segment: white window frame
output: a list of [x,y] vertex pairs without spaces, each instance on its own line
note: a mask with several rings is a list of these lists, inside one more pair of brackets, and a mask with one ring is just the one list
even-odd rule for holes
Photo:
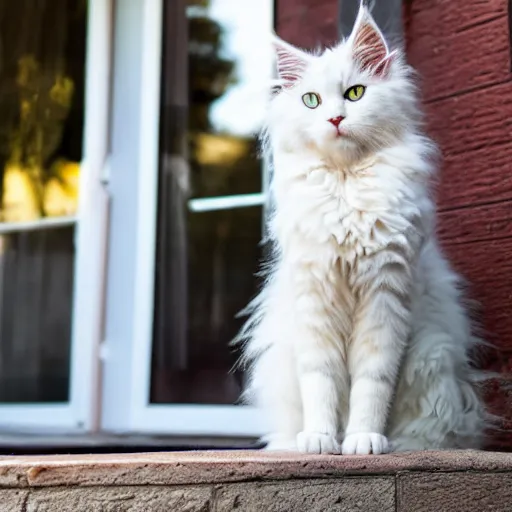
[[112,11],[111,0],[89,0],[86,63],[84,149],[81,165],[79,185],[79,204],[76,216],[43,219],[31,222],[0,223],[0,234],[41,229],[58,226],[75,225],[75,258],[73,312],[71,343],[69,401],[65,403],[0,403],[0,426],[2,430],[54,431],[72,432],[93,431],[99,427],[98,404],[99,361],[97,354],[102,335],[103,288],[108,222],[108,197],[101,183],[107,154],[109,118],[111,21]]
[[[106,337],[104,347],[102,427],[105,431],[211,436],[259,436],[266,430],[258,410],[250,406],[158,404],[149,404],[150,392],[156,244],[159,155],[159,141],[163,0],[133,0],[116,3],[113,83],[112,146],[109,189],[112,201],[106,322]],[[194,212],[266,204],[266,186],[262,183],[262,192],[248,195],[191,200],[188,207]]]

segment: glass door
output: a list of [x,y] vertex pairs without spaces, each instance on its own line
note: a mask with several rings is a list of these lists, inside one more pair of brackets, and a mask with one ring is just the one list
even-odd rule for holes
[[266,46],[253,44],[269,32],[270,13],[263,3],[212,0],[207,2],[188,2],[185,9],[177,9],[177,3],[166,7],[161,105],[159,185],[151,380],[151,404],[234,404],[240,395],[243,375],[238,372],[230,372],[239,355],[227,346],[242,324],[235,317],[257,291],[255,275],[261,258],[262,212],[262,164],[258,157],[258,145],[255,134],[260,127],[266,99],[264,90],[258,94],[251,90],[253,84],[269,74],[271,67]]
[[[242,371],[232,371],[238,355],[229,345],[244,320],[236,316],[257,292],[257,272],[262,255],[262,238],[267,179],[256,137],[263,118],[272,70],[272,57],[269,39],[273,24],[273,0],[179,0],[138,6],[138,15],[125,9],[122,14],[134,25],[119,25],[118,43],[131,44],[131,55],[141,56],[136,70],[128,68],[122,84],[135,92],[130,103],[139,105],[137,111],[123,110],[119,133],[129,124],[129,118],[138,119],[139,149],[133,148],[132,169],[113,168],[111,173],[123,174],[123,183],[118,182],[119,224],[112,227],[107,316],[107,358],[105,362],[104,425],[106,429],[204,435],[260,435],[263,425],[255,409],[238,404],[245,376]],[[122,281],[120,266],[135,269],[135,282]],[[127,224],[134,225],[134,232],[127,236]],[[126,136],[119,140],[119,147],[125,144]]]
[[[98,181],[98,157],[89,120],[95,124],[95,133],[102,135],[102,118],[97,116],[97,100],[108,87],[108,83],[101,84],[103,65],[88,35],[98,29],[107,30],[108,3],[101,0],[56,0],[35,2],[31,0],[0,0],[0,429],[55,428],[86,430],[94,427],[93,376],[95,371],[94,346],[99,340],[96,332],[101,304],[99,284],[104,237],[106,199]],[[97,35],[100,43],[108,41],[109,32]],[[100,73],[93,81],[90,76],[91,65]]]

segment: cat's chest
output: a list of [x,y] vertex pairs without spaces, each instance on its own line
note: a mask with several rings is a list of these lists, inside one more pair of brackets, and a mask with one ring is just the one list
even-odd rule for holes
[[353,178],[344,176],[339,173],[317,172],[310,175],[307,180],[290,189],[286,200],[288,208],[282,212],[283,233],[286,237],[286,231],[296,236],[298,243],[302,239],[305,244],[328,248],[337,252],[356,255],[367,254],[380,248],[385,241],[385,236],[389,231],[386,225],[386,214],[389,210],[389,201],[366,177]]

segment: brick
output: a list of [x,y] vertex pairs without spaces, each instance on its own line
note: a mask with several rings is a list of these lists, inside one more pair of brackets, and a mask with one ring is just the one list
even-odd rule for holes
[[[437,34],[433,27],[438,27],[436,22],[420,27],[412,27],[407,52],[409,61],[424,79],[422,90],[422,95],[425,101],[431,101],[437,98],[455,94],[508,80],[510,54],[509,50],[508,17],[505,15],[463,31],[457,31],[454,26],[445,27],[445,33]],[[432,11],[432,17],[439,14]]]
[[407,3],[406,17],[410,18],[414,22],[423,26],[431,25],[431,31],[442,30],[437,34],[444,35],[448,31],[461,31],[486,22],[503,15],[507,14],[507,0],[466,0],[463,2],[460,0],[416,0]]
[[509,79],[509,36],[506,0],[468,0],[463,2],[459,0],[415,0],[404,4],[404,11],[408,61],[424,76],[423,95],[426,100],[458,93]]
[[512,301],[512,250],[512,237],[508,237],[458,244],[454,244],[447,242],[444,245],[445,250],[455,268],[469,281],[468,293],[471,298],[477,300],[482,306],[482,313],[481,317],[486,338],[500,349],[512,349],[512,317],[510,313]]
[[441,474],[426,473],[399,476],[397,484],[397,512],[406,512],[510,512],[512,501],[512,475],[495,473],[467,473]]
[[28,491],[24,490],[12,489],[0,489],[0,512],[26,512],[26,502],[28,495]]
[[512,127],[510,116],[512,112],[512,84],[507,83],[485,88],[483,91],[475,91],[436,102],[427,107],[428,119],[431,132],[441,141],[444,154],[455,154],[459,152],[465,152],[487,146],[493,146],[509,141]]
[[512,143],[509,135],[512,131],[512,83],[507,83],[437,101],[427,106],[427,118],[430,135],[438,142],[442,152],[443,162],[441,174],[441,183],[437,190],[441,208],[452,208],[469,205],[473,206],[512,198]]
[[439,224],[438,233],[441,239],[453,244],[460,244],[470,242],[474,242],[506,237],[512,237],[512,200],[502,202],[458,209],[451,208],[441,212],[439,216]]
[[[470,205],[474,206],[510,199],[512,195],[512,181],[510,177],[512,170],[512,141],[503,142],[489,147],[482,140],[482,146],[468,151],[457,151],[455,154],[443,154],[443,167],[441,175],[441,183],[438,189],[441,209],[447,209]],[[442,137],[449,137],[449,133],[445,132]]]
[[347,477],[331,483],[312,480],[274,484],[255,483],[245,484],[234,484],[220,487],[216,489],[216,507],[215,512],[222,512],[234,510],[240,510],[244,512],[326,512],[393,512],[395,508],[395,488],[394,477],[379,477],[353,478]]
[[278,35],[291,43],[303,48],[316,48],[322,45],[332,45],[339,39],[338,20],[338,2],[334,0],[279,0],[277,4],[276,17],[276,26]]
[[122,487],[108,488],[88,488],[40,489],[30,492],[24,512],[79,512],[209,512],[211,508],[211,501],[212,493],[210,488],[199,488],[176,489],[161,487]]

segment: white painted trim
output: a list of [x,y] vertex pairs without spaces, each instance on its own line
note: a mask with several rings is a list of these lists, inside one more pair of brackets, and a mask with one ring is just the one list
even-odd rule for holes
[[136,431],[157,434],[219,436],[250,436],[259,437],[266,431],[261,412],[252,407],[225,405],[183,405],[153,404],[137,410],[133,417],[132,429]]
[[266,195],[263,193],[257,193],[253,194],[249,194],[235,195],[216,197],[192,199],[188,201],[188,207],[191,212],[206,212],[218,210],[222,210],[264,205],[266,201]]
[[152,333],[154,304],[154,284],[155,280],[158,192],[159,146],[159,131],[163,18],[163,1],[144,2],[142,41],[141,90],[145,92],[141,95],[140,110],[140,130],[138,203],[145,206],[139,209],[137,229],[137,243],[134,306],[133,331],[134,340],[132,356],[131,427],[134,428],[134,418],[140,410],[145,408],[149,399],[151,376]]
[[[152,303],[151,290],[153,278],[141,267],[147,260],[151,263],[155,233],[151,211],[156,211],[156,198],[151,197],[152,184],[155,189],[158,167],[149,154],[148,145],[158,145],[159,111],[150,107],[158,104],[160,63],[157,68],[158,76],[153,76],[149,65],[142,63],[148,56],[152,63],[159,60],[161,41],[159,35],[162,0],[131,0],[114,2],[111,117],[108,186],[112,204],[110,219],[108,266],[106,287],[105,334],[102,348],[101,415],[101,430],[113,432],[128,432],[131,427],[131,413],[133,406],[133,390],[142,385],[140,374],[133,361],[135,340],[145,326],[138,323],[140,314],[145,318]],[[144,279],[149,287],[142,298],[137,295],[144,287]],[[150,39],[155,53],[151,54],[144,39]],[[141,151],[149,158],[145,163],[142,158]],[[140,247],[149,242],[149,247]],[[152,20],[147,18],[156,13]],[[144,110],[148,105],[151,111]]]
[[69,429],[76,425],[76,415],[69,403],[56,404],[28,403],[24,404],[18,403],[8,404],[3,402],[0,407],[0,425],[7,428],[19,430],[26,429],[33,429],[39,431],[46,429],[52,431],[55,429]]
[[32,231],[69,226],[74,225],[77,221],[77,216],[63,216],[61,217],[47,217],[31,221],[15,222],[0,222],[0,235],[23,232],[28,231]]
[[[156,252],[159,160],[159,135],[163,0],[133,0],[129,5],[118,3],[117,8],[124,22],[116,21],[115,62],[113,97],[114,112],[112,128],[113,146],[110,188],[113,194],[114,214],[112,222],[108,301],[107,308],[107,333],[105,349],[103,418],[102,425],[106,431],[191,435],[240,436],[258,436],[265,430],[258,410],[244,406],[149,404],[150,397]],[[260,193],[226,198],[191,199],[188,206],[193,211],[207,211],[229,207],[240,207],[264,204],[267,195]]]
[[109,144],[110,84],[113,6],[111,0],[90,0],[89,5],[86,70],[86,117],[84,131],[84,156],[80,173],[78,218],[76,238],[76,252],[72,341],[70,398],[76,417],[76,425],[84,429],[93,431],[99,428],[99,408],[100,362],[98,353],[103,334],[104,291],[109,211],[109,196],[102,183],[108,156]]

